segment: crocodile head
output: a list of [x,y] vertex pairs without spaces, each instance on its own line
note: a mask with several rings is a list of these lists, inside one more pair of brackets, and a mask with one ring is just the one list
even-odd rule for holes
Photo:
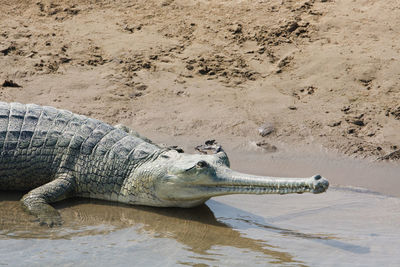
[[[150,190],[156,203],[152,205],[159,206],[192,207],[203,203],[212,197],[230,194],[281,194],[311,192],[312,193],[321,193],[326,191],[329,185],[328,181],[319,175],[316,175],[309,178],[281,178],[262,176],[258,176],[237,172],[230,169],[228,158],[224,150],[212,155],[206,155],[179,153],[173,150],[169,150],[161,154],[154,160],[144,164],[138,168],[135,177],[143,181],[143,186],[152,189],[146,191],[147,197]],[[146,203],[150,203],[147,198]]]

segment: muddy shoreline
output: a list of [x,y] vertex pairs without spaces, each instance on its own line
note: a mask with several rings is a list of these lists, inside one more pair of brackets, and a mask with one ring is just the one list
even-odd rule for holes
[[341,266],[353,266],[355,261],[364,266],[397,266],[400,261],[397,242],[400,235],[398,228],[400,198],[389,197],[366,190],[334,186],[326,193],[318,195],[308,194],[251,196],[239,195],[213,198],[200,207],[189,209],[160,208],[132,206],[109,202],[85,199],[70,199],[54,204],[64,219],[64,226],[52,228],[42,227],[37,224],[30,215],[23,212],[18,200],[22,194],[0,192],[0,265],[37,266],[52,264],[83,266],[91,265],[102,266],[132,264],[174,266],[196,266],[196,264],[225,266],[243,266],[244,262],[253,266],[277,265],[314,266],[322,263],[329,265],[337,264],[339,256]]

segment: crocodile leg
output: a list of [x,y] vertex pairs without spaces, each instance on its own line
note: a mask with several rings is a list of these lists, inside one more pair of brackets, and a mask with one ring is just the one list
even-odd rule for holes
[[47,225],[51,227],[55,225],[61,225],[62,221],[59,212],[50,205],[48,204],[55,202],[65,199],[69,197],[73,191],[75,186],[75,181],[74,177],[65,174],[61,174],[54,180],[37,188],[32,190],[22,197],[21,201],[23,206],[28,212],[36,217],[42,225]]

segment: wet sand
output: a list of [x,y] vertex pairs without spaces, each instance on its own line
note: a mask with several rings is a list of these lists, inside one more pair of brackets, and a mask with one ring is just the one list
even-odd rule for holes
[[[271,175],[308,174],[316,165],[329,178],[332,184],[327,193],[316,195],[309,194],[295,195],[264,195],[260,196],[238,195],[213,198],[200,207],[192,209],[171,209],[129,206],[108,202],[84,199],[72,199],[55,204],[65,221],[63,227],[51,228],[41,227],[28,215],[23,212],[18,202],[22,194],[1,192],[0,207],[0,265],[39,266],[47,265],[78,266],[142,265],[149,266],[234,266],[263,266],[267,264],[281,266],[332,266],[338,264],[342,266],[397,266],[400,262],[399,245],[400,198],[385,195],[392,190],[393,184],[385,183],[368,188],[361,188],[366,178],[378,175],[385,181],[392,179],[390,173],[398,173],[398,167],[380,164],[364,165],[352,160],[335,161],[320,155],[317,160],[306,157],[296,162],[275,155],[266,160],[255,152],[243,152],[239,154],[231,153],[232,168]],[[337,175],[328,176],[329,170],[336,170]],[[337,164],[345,167],[339,170]]]

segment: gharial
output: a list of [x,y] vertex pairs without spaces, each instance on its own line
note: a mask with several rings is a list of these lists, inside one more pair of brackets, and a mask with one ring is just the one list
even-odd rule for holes
[[275,193],[280,194],[309,192],[318,193],[326,191],[329,185],[328,181],[319,175],[308,178],[278,178],[249,175],[231,170],[227,155],[218,145],[210,144],[203,149],[214,148],[215,154],[187,154],[172,148],[163,148],[124,126],[113,126],[98,120],[51,107],[32,104],[8,103],[0,102],[0,190],[15,190],[28,192],[21,199],[24,208],[38,219],[40,223],[49,225],[62,224],[60,213],[49,204],[74,196],[93,198],[132,204],[165,207],[193,207],[203,203],[212,197],[229,194],[266,194]]

